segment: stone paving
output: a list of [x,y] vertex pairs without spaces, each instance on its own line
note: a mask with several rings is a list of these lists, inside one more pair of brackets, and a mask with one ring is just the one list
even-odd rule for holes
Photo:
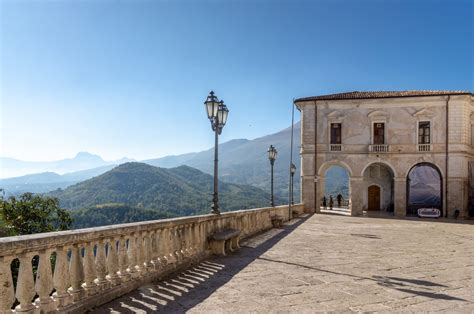
[[229,256],[210,259],[186,271],[167,280],[145,286],[98,309],[94,313],[169,313],[182,312],[209,313],[224,312],[228,313],[307,312],[437,312],[474,313],[474,225],[470,223],[450,223],[438,221],[350,217],[331,215],[315,215],[295,220],[280,229],[274,229],[245,241],[239,252]]

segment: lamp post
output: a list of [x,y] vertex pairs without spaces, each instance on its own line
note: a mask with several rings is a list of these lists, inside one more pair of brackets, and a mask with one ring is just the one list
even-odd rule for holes
[[273,145],[270,145],[270,146],[267,152],[268,152],[268,157],[270,161],[271,167],[271,201],[270,203],[273,208],[275,206],[274,202],[273,183],[273,176],[274,170],[273,172],[274,163],[276,159],[277,153],[277,151]]
[[218,135],[220,135],[224,126],[226,123],[229,111],[223,101],[222,99],[220,102],[215,94],[212,90],[204,103],[209,120],[210,120],[212,129],[215,133],[215,141],[214,164],[214,180],[212,208],[211,213],[214,214],[220,214],[218,202]]
[[296,171],[296,167],[292,162],[290,167],[291,179],[291,205],[294,205],[294,196],[293,192],[294,182],[294,175]]

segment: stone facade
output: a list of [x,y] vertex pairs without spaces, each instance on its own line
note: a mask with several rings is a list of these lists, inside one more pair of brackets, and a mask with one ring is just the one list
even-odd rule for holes
[[[349,172],[351,215],[361,215],[368,207],[369,186],[377,186],[380,191],[380,210],[393,210],[397,216],[405,216],[409,207],[407,181],[411,170],[418,165],[426,165],[436,169],[441,178],[441,207],[443,214],[453,218],[457,209],[461,218],[468,216],[469,185],[468,164],[474,160],[474,96],[471,92],[423,91],[410,92],[358,92],[320,96],[297,99],[295,103],[301,114],[301,198],[307,212],[319,211],[320,206],[315,206],[315,198],[319,202],[324,195],[326,171],[333,165],[338,165],[343,167]],[[418,135],[420,122],[430,122],[429,144],[420,144]],[[336,145],[331,144],[331,123],[340,123],[342,142]],[[384,144],[374,146],[374,130],[377,123],[384,124]]]

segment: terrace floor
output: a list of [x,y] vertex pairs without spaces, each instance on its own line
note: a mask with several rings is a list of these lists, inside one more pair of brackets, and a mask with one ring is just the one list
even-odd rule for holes
[[237,253],[224,257],[209,259],[194,267],[167,280],[145,286],[97,309],[93,313],[198,312],[216,312],[239,313],[256,312],[375,311],[379,312],[408,311],[412,312],[431,311],[474,312],[474,225],[470,223],[450,223],[431,220],[416,220],[352,217],[333,215],[313,215],[294,220],[282,229],[274,229],[245,241]]

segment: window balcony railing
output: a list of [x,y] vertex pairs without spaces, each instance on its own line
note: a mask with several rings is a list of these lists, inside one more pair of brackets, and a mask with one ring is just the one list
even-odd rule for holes
[[389,151],[389,145],[383,144],[372,144],[374,145],[369,145],[369,152],[374,153],[385,153]]
[[431,145],[432,144],[418,144],[417,147],[417,151],[420,152],[428,152],[432,150]]
[[330,151],[335,152],[341,152],[342,150],[342,145],[340,144],[330,144]]

